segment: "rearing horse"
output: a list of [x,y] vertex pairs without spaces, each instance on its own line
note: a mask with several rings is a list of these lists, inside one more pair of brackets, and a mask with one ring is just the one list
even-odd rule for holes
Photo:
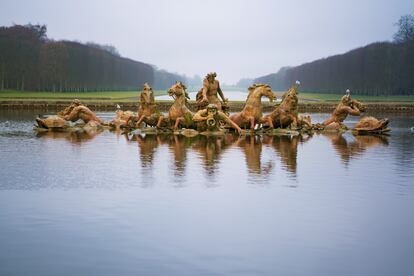
[[126,125],[128,125],[130,120],[136,121],[136,126],[139,126],[143,122],[150,126],[156,126],[159,118],[161,114],[157,108],[154,98],[153,90],[148,83],[144,83],[143,90],[140,95],[140,104],[137,116],[132,116],[127,119]]
[[297,128],[299,119],[298,116],[298,97],[297,95],[298,83],[290,88],[282,97],[282,100],[279,106],[278,106],[269,114],[262,119],[269,128],[276,128],[278,127],[282,128],[287,127],[291,125]]
[[254,131],[255,124],[260,123],[264,123],[263,119],[261,98],[264,96],[268,98],[271,103],[276,98],[272,91],[270,86],[265,84],[254,84],[248,88],[249,92],[245,105],[242,111],[234,114],[230,116],[230,119],[234,121],[238,125],[241,127],[248,127],[250,124],[250,129]]
[[168,120],[170,124],[174,124],[174,129],[176,129],[180,126],[187,128],[192,128],[194,125],[192,118],[194,114],[187,106],[187,99],[189,99],[189,95],[186,91],[186,86],[181,82],[177,81],[168,91],[169,96],[174,97],[174,102],[169,111],[168,115],[168,119],[162,116],[161,115],[156,126],[160,128],[163,121]]

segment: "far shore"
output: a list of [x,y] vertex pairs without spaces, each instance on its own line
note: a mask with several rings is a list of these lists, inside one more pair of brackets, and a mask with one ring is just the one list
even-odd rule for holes
[[[4,100],[0,102],[0,110],[31,110],[52,112],[64,109],[72,101],[68,100],[51,101],[53,100]],[[391,102],[389,103],[384,102],[378,103],[375,102],[371,103],[365,103],[368,111],[377,112],[391,112],[414,113],[414,102],[398,103]],[[122,110],[132,110],[134,111],[138,109],[139,103],[137,102],[109,101],[87,101],[83,102],[93,111],[116,111],[116,105],[120,105]],[[299,102],[299,112],[332,112],[338,102]],[[231,112],[236,112],[241,110],[244,105],[244,101],[230,101],[229,104]],[[158,108],[162,111],[167,111],[170,107],[173,101],[157,101]],[[278,104],[271,104],[267,102],[263,102],[263,112],[269,112]],[[189,101],[190,105],[195,110],[195,101]]]

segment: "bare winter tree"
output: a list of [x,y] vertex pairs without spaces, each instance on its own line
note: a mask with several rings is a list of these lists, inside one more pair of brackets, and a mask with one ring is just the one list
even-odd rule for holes
[[394,35],[393,37],[395,42],[399,43],[406,42],[412,40],[414,40],[414,16],[409,14],[407,15],[401,16],[401,17],[395,25],[398,26],[398,30]]

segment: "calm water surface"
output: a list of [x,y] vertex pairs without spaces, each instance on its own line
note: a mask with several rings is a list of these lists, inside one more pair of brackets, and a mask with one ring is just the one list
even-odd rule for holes
[[[339,135],[319,135],[300,137],[239,137],[230,135],[220,138],[166,136],[128,136],[108,131],[89,135],[57,133],[38,136],[32,129],[34,113],[0,111],[0,275],[414,275],[414,133],[408,129],[414,125],[413,116],[388,114],[392,129],[390,137]],[[315,121],[322,121],[328,114],[311,114]],[[108,120],[113,114],[99,113]],[[345,122],[351,126],[355,119]]]

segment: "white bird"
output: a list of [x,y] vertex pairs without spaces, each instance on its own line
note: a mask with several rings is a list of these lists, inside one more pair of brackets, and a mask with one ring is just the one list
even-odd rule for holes
[[350,95],[350,89],[347,89],[346,92],[347,95]]
[[116,106],[117,110],[121,109],[120,105],[118,103]]
[[296,80],[295,84],[296,82],[296,85],[300,85],[301,84],[299,80]]

